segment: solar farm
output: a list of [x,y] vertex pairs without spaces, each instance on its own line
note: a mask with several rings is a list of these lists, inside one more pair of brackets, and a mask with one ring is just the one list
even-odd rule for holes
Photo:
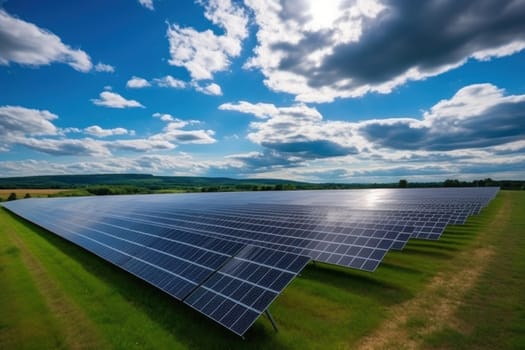
[[277,331],[278,327],[268,310],[270,305],[309,263],[319,262],[373,273],[390,250],[402,250],[410,239],[438,240],[449,224],[464,224],[470,216],[479,214],[498,193],[499,187],[442,189],[397,189],[338,191],[243,192],[225,193],[30,199],[5,203],[4,207],[21,217],[83,248],[147,282],[242,337],[262,314],[266,314]]

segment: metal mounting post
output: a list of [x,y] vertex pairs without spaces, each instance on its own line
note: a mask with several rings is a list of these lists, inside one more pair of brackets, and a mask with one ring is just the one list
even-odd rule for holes
[[277,331],[278,333],[278,328],[276,323],[268,309],[265,312],[265,313],[269,319],[276,333]]

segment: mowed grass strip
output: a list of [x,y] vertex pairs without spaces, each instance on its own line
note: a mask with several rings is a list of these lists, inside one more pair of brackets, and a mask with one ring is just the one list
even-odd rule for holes
[[[5,223],[0,232],[0,238],[6,238],[5,227],[15,227],[20,238],[66,296],[81,309],[95,329],[99,342],[109,348],[238,349],[321,349],[354,348],[363,342],[364,337],[374,334],[399,306],[418,298],[437,276],[446,279],[462,270],[458,259],[485,245],[483,230],[503,208],[503,203],[517,194],[503,191],[482,215],[471,219],[466,225],[450,227],[439,242],[411,240],[403,252],[389,252],[382,266],[373,273],[369,273],[321,264],[310,264],[273,304],[270,309],[280,328],[278,333],[274,332],[268,320],[263,315],[247,333],[243,340],[179,302],[134,277],[76,246],[5,211],[0,210],[0,221]],[[426,329],[430,321],[427,316],[414,314],[408,317],[404,324],[406,337],[416,339],[418,344],[437,346],[434,330],[421,333],[420,329]],[[57,348],[56,344],[67,344],[62,340],[57,341],[64,333],[60,326],[51,327],[51,323],[44,333],[49,335],[44,347]],[[23,305],[13,305],[13,311],[0,322],[12,330],[18,328],[14,314]],[[51,310],[43,301],[39,317],[55,320]],[[1,256],[12,264],[18,260],[18,269],[26,268],[23,262],[10,254]],[[6,283],[17,285],[16,273],[1,274]],[[29,280],[24,287],[39,295],[38,287]],[[11,331],[11,340],[21,336]],[[6,265],[7,270],[14,271],[16,266]],[[0,345],[4,340],[4,333],[0,333]],[[517,214],[513,213],[508,221],[512,222]],[[25,339],[17,339],[17,344],[23,344]],[[495,246],[494,254],[500,254]]]
[[84,313],[63,291],[54,281],[38,259],[36,259],[32,252],[19,237],[18,233],[12,230],[7,230],[8,236],[20,251],[21,258],[29,273],[35,285],[38,289],[46,305],[58,322],[63,334],[63,339],[67,348],[72,349],[94,349],[102,347],[102,344],[99,342],[100,338],[96,332],[95,328],[87,318]]
[[457,349],[525,349],[525,192],[503,192],[504,205],[500,213],[479,238],[477,244],[481,247],[490,247],[493,251],[488,264],[473,287],[467,292],[454,315],[451,323],[426,336],[424,344],[425,348]]
[[63,348],[63,337],[59,325],[43,299],[22,259],[20,250],[6,235],[6,225],[5,214],[2,209],[0,224],[0,239],[0,349],[22,349]]

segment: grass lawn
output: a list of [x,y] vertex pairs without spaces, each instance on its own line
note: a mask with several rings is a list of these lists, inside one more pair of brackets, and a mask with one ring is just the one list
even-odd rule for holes
[[4,209],[0,210],[0,349],[90,348],[153,349],[334,349],[375,348],[516,349],[525,348],[525,202],[525,192],[502,191],[481,215],[470,219],[466,225],[449,227],[441,240],[436,242],[411,240],[403,252],[390,252],[381,266],[373,274],[316,263],[308,266],[270,307],[280,329],[278,333],[274,332],[269,321],[264,316],[259,319],[243,340],[186,306],[134,277],[76,246],[11,214]]

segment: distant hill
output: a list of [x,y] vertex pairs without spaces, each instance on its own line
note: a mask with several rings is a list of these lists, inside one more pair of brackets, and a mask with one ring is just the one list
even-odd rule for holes
[[[302,189],[345,189],[368,188],[392,188],[399,187],[399,183],[360,184],[324,183],[320,184],[278,179],[237,179],[222,177],[165,176],[156,176],[149,174],[93,174],[89,175],[56,175],[0,178],[0,189],[61,189],[70,191],[69,195],[106,194],[156,193],[161,192],[200,192],[233,191],[287,190]],[[470,182],[448,179],[443,182],[423,183],[408,183],[408,187],[435,187],[482,186],[499,186],[503,189],[525,189],[525,181],[496,181],[491,179],[477,180]]]

